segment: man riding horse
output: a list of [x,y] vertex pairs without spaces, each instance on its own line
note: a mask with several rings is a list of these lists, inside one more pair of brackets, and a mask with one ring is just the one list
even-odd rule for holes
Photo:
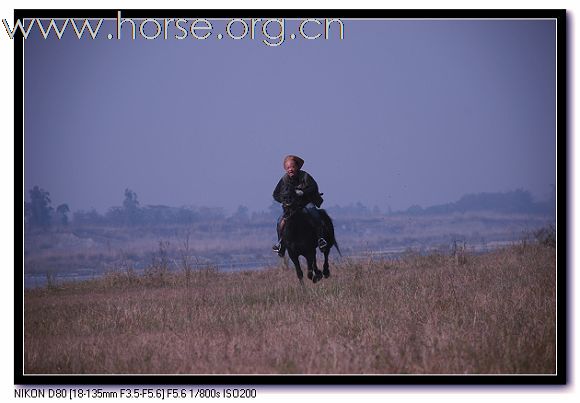
[[[286,173],[279,181],[273,193],[274,198],[278,203],[283,203],[285,197],[284,192],[294,192],[296,207],[304,210],[312,227],[316,230],[318,241],[318,246],[321,250],[327,246],[327,242],[324,238],[324,224],[318,209],[321,205],[323,200],[319,192],[317,183],[311,175],[301,169],[305,161],[294,155],[287,155],[283,161],[283,166]],[[284,256],[285,250],[284,240],[282,236],[283,232],[283,228],[286,218],[286,208],[284,212],[279,218],[277,224],[278,243],[273,246],[273,250],[278,253],[280,257]]]

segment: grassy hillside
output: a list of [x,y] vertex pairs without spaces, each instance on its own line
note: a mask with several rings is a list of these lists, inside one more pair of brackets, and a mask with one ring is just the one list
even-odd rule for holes
[[457,256],[408,254],[396,261],[341,262],[331,266],[332,276],[316,284],[305,282],[305,287],[300,286],[293,269],[273,268],[261,271],[226,273],[210,270],[175,273],[151,269],[142,277],[130,272],[113,273],[97,280],[24,291],[24,373],[161,374],[285,373],[486,374],[515,373],[542,374],[555,372],[555,276],[555,248],[528,243],[480,255]]

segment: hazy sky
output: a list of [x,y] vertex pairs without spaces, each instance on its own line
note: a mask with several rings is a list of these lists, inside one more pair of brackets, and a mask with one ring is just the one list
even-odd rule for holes
[[[403,209],[412,204],[429,205],[454,201],[466,193],[507,191],[522,187],[543,199],[555,183],[556,95],[555,21],[344,20],[344,40],[336,40],[337,31],[330,40],[287,39],[278,47],[265,46],[260,35],[253,40],[217,39],[217,32],[225,32],[223,21],[211,20],[216,31],[207,39],[129,40],[130,32],[123,27],[124,38],[108,40],[105,34],[116,30],[116,21],[104,23],[100,40],[77,40],[71,28],[63,40],[32,38],[25,40],[25,190],[37,185],[49,191],[54,205],[66,202],[74,210],[93,207],[102,212],[112,205],[121,205],[125,187],[137,192],[141,204],[220,206],[230,211],[243,204],[256,211],[271,205],[273,189],[282,174],[282,156],[293,152],[305,159],[304,169],[315,177],[328,205],[362,202],[370,207]],[[286,36],[297,32],[297,21],[286,21]],[[314,35],[322,29],[310,23],[308,35]],[[271,24],[274,35],[280,28]]]

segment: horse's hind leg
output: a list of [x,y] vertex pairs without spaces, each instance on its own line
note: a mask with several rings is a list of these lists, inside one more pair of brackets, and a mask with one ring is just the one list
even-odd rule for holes
[[324,252],[324,259],[323,270],[322,274],[324,275],[324,278],[328,278],[330,275],[328,259],[329,253],[329,249],[326,249]]

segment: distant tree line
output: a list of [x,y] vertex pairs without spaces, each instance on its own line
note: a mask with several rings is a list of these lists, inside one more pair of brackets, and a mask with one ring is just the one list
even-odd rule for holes
[[225,214],[221,208],[199,207],[200,208],[188,207],[172,207],[164,205],[150,205],[141,207],[136,193],[130,189],[126,189],[124,193],[124,198],[122,206],[115,206],[110,208],[104,215],[100,215],[97,211],[93,209],[88,211],[78,211],[73,214],[73,223],[80,225],[96,225],[94,224],[117,226],[139,226],[173,224],[190,224],[198,222],[217,221],[225,219]]
[[62,204],[53,209],[49,192],[36,186],[29,191],[30,201],[24,203],[24,220],[26,228],[44,230],[72,225],[79,226],[99,225],[122,226],[133,226],[179,224],[188,224],[204,222],[213,222],[227,220],[238,222],[247,222],[259,217],[261,215],[255,213],[250,216],[248,207],[240,206],[232,216],[227,217],[222,208],[202,207],[173,207],[162,205],[150,205],[141,207],[136,193],[129,189],[125,189],[123,202],[121,206],[110,207],[106,213],[101,214],[94,209],[75,211],[72,215],[72,219],[68,217],[71,212],[67,204]]
[[[24,203],[24,222],[28,229],[46,230],[50,228],[62,228],[70,225],[79,226],[99,225],[122,226],[152,226],[218,222],[222,221],[232,224],[254,223],[274,220],[281,212],[281,206],[273,200],[267,211],[250,213],[248,207],[240,205],[230,217],[221,208],[203,207],[173,207],[162,205],[150,205],[141,207],[136,192],[125,188],[122,205],[109,208],[106,213],[100,214],[95,209],[75,211],[69,219],[70,207],[65,203],[53,208],[49,192],[34,185],[29,191],[30,201]],[[555,187],[551,199],[544,202],[535,202],[529,192],[521,189],[503,193],[482,193],[465,195],[456,202],[422,208],[418,205],[414,205],[403,211],[393,213],[389,208],[388,214],[424,215],[472,212],[477,211],[491,211],[503,213],[555,214]],[[342,207],[337,205],[328,207],[329,212],[335,217],[351,217],[374,216],[384,214],[376,207],[370,209],[361,202]]]

